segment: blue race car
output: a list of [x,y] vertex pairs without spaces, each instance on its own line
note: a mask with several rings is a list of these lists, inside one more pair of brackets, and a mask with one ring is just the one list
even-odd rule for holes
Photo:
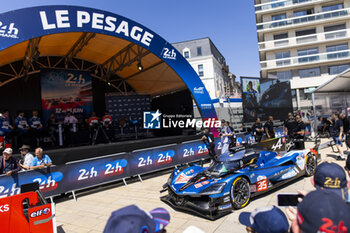
[[160,199],[174,208],[193,212],[203,217],[214,220],[237,209],[245,207],[249,202],[252,197],[257,196],[297,178],[305,175],[310,177],[314,174],[317,164],[318,146],[313,147],[315,148],[302,150],[292,150],[288,152],[280,152],[268,151],[261,147],[253,146],[231,154],[225,154],[221,155],[219,161],[213,163],[208,167],[204,167],[196,165],[179,167],[173,171],[166,184],[164,184],[162,192],[169,192]]

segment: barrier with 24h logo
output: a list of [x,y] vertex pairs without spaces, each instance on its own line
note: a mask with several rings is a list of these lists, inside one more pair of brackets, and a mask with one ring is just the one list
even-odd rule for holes
[[[208,158],[208,150],[201,140],[193,141],[153,148],[140,150],[129,153],[123,153],[110,155],[86,160],[82,160],[68,163],[64,165],[50,167],[45,169],[21,172],[10,176],[0,175],[0,197],[4,197],[14,195],[20,193],[20,186],[27,183],[38,182],[45,197],[55,196],[60,194],[91,187],[135,176],[173,167],[177,165],[196,161]],[[216,150],[221,150],[221,143],[217,142]]]

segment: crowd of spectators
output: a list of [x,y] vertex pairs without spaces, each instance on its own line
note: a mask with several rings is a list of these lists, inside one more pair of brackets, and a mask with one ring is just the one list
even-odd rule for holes
[[96,139],[98,129],[103,138],[104,142],[110,142],[115,140],[112,117],[107,112],[100,118],[93,112],[90,118],[82,119],[77,119],[71,112],[67,111],[66,116],[60,120],[56,119],[55,114],[51,113],[49,117],[44,123],[40,117],[38,110],[33,110],[30,118],[26,118],[24,111],[19,111],[17,116],[13,120],[9,115],[9,111],[5,110],[0,113],[0,138],[2,139],[14,149],[19,149],[19,146],[24,144],[33,147],[55,146],[59,145],[59,128],[61,128],[62,143],[66,146],[71,146],[80,143],[77,134],[78,130],[85,131],[88,138],[86,142],[93,144]]
[[43,148],[39,147],[35,149],[35,156],[30,153],[30,147],[27,145],[23,145],[20,149],[21,155],[20,160],[12,156],[13,152],[12,148],[5,148],[1,157],[0,155],[0,175],[4,174],[7,176],[13,175],[20,171],[39,169],[43,169],[52,165],[52,161],[48,155],[44,153]]

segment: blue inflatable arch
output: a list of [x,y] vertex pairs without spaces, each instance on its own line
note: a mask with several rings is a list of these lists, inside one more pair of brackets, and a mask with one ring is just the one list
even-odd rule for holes
[[[30,62],[37,56],[60,56],[67,63],[76,58],[92,62],[97,66],[91,72],[95,71],[107,78],[109,72],[114,72],[127,81],[137,91],[154,95],[159,94],[164,94],[181,89],[188,88],[191,92],[203,118],[217,118],[216,113],[208,93],[199,77],[184,57],[169,43],[150,29],[125,17],[112,13],[96,9],[74,6],[42,6],[38,7],[26,8],[0,14],[0,67],[9,66],[8,73],[0,71],[2,79],[1,86],[35,71]],[[16,67],[10,65],[17,61],[24,65],[16,71]]]

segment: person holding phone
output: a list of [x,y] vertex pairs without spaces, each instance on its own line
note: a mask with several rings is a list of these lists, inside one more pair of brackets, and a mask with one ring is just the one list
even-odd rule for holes
[[295,233],[328,232],[337,232],[346,233],[350,227],[350,208],[346,205],[344,203],[342,199],[327,190],[317,190],[309,193],[303,199],[298,205],[297,209],[293,209],[293,212],[287,212],[287,214],[292,223],[291,224],[291,232]]

